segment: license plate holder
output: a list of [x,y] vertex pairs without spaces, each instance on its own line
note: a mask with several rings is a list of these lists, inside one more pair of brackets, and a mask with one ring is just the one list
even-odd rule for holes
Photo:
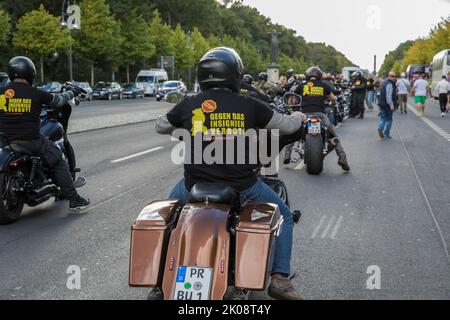
[[175,288],[173,298],[173,300],[209,300],[210,296],[213,268],[191,267],[184,266],[180,266],[178,269]]
[[319,122],[309,122],[308,125],[308,133],[311,134],[321,134],[321,126]]

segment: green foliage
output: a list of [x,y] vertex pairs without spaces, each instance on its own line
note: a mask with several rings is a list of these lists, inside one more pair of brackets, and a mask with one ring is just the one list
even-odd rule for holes
[[174,42],[172,42],[173,36],[173,32],[169,25],[165,24],[162,20],[158,10],[155,10],[153,13],[151,22],[149,28],[149,35],[151,42],[156,48],[155,54],[151,58],[155,64],[160,60],[160,56],[173,56],[175,52]]
[[209,43],[208,41],[197,28],[194,28],[194,29],[191,35],[192,39],[193,56],[193,60],[195,64],[199,61],[204,54],[211,48]]
[[11,20],[9,15],[2,9],[0,9],[0,47],[4,47],[7,46],[7,42],[9,38],[9,34],[11,29],[11,23],[10,25]]
[[191,43],[190,36],[185,34],[183,30],[178,24],[172,36],[172,42],[174,46],[175,67],[179,70],[185,70],[194,65],[194,52],[193,47]]
[[109,5],[105,4],[105,0],[84,0],[80,3],[81,15],[81,30],[74,30],[73,33],[76,40],[75,45],[75,54],[90,62],[94,65],[103,60],[111,60],[107,57],[115,56],[121,45],[120,25],[110,13]]
[[129,14],[125,15],[121,26],[123,41],[121,48],[121,62],[125,64],[133,64],[134,62],[148,59],[154,55],[156,51],[155,45],[154,47],[149,36],[150,32],[150,28],[142,16],[137,13],[137,9],[133,9]]
[[382,76],[387,76],[390,71],[403,72],[407,67],[400,71],[402,62],[407,51],[412,45],[414,41],[407,41],[402,43],[393,51],[389,52],[386,56],[382,66],[381,67],[379,73]]
[[71,41],[68,30],[61,28],[59,18],[49,14],[41,4],[39,10],[34,10],[26,14],[20,18],[17,24],[17,29],[13,37],[13,44],[16,48],[21,49],[35,57],[44,57],[58,49],[67,49]]

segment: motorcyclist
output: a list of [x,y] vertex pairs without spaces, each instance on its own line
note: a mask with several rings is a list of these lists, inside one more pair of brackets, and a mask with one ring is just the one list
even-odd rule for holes
[[43,104],[52,107],[61,107],[80,94],[81,90],[70,83],[65,84],[67,91],[59,94],[51,94],[32,87],[36,74],[35,66],[28,57],[18,56],[9,61],[8,68],[8,75],[11,81],[6,87],[0,89],[0,97],[5,97],[6,104],[0,106],[0,129],[8,138],[9,143],[29,150],[36,155],[42,158],[51,175],[54,182],[61,190],[63,197],[69,201],[69,212],[77,213],[86,209],[91,202],[77,194],[67,162],[63,158],[62,152],[55,143],[40,134],[40,115]]
[[[238,54],[232,48],[220,47],[208,51],[201,59],[197,67],[197,73],[202,92],[197,95],[187,98],[174,107],[171,111],[157,120],[156,131],[162,134],[171,134],[178,128],[184,129],[193,137],[190,145],[191,155],[199,148],[194,147],[196,134],[201,134],[203,143],[201,151],[206,149],[218,124],[211,120],[223,117],[238,117],[246,132],[251,129],[279,129],[281,135],[298,132],[305,118],[304,114],[297,112],[290,116],[280,114],[273,111],[265,104],[257,100],[244,95],[239,95],[239,90],[244,67]],[[197,164],[184,164],[184,178],[175,187],[170,194],[170,198],[179,199],[186,202],[191,189],[196,183],[207,182],[228,184],[239,191],[241,196],[244,200],[274,203],[278,205],[284,219],[283,230],[276,243],[275,256],[271,271],[272,278],[268,291],[269,295],[275,299],[300,300],[304,298],[296,291],[289,277],[291,270],[290,265],[292,246],[293,218],[289,208],[276,193],[259,179],[255,172],[258,164],[229,164],[228,160],[220,164],[205,165],[204,160]],[[222,133],[234,128],[228,127],[234,125],[225,121],[220,124]],[[242,152],[248,154],[250,146],[246,145]],[[235,137],[241,135],[238,130]],[[224,135],[225,140],[230,137]]]
[[352,95],[352,101],[350,115],[351,118],[355,118],[359,115],[358,119],[363,119],[365,110],[364,104],[366,93],[366,82],[361,71],[357,71],[352,74],[352,81],[351,85]]
[[294,69],[291,68],[286,71],[286,75],[285,75],[287,80],[285,86],[284,84],[283,91],[286,92],[290,92],[293,87],[297,84],[297,80],[294,75]]
[[302,108],[303,113],[312,113],[321,115],[321,119],[327,128],[329,133],[333,137],[332,142],[335,146],[335,149],[339,159],[338,164],[346,171],[351,171],[342,145],[338,138],[335,127],[331,123],[325,112],[324,103],[327,98],[334,103],[336,99],[329,86],[322,81],[322,71],[317,67],[311,67],[306,71],[307,83],[305,84],[300,84],[297,88],[295,93],[303,97]]
[[253,76],[249,74],[243,75],[243,79],[241,84],[240,93],[244,95],[248,95],[252,97],[260,100],[265,102],[266,103],[271,103],[271,97],[267,95],[262,92],[255,87],[253,85]]

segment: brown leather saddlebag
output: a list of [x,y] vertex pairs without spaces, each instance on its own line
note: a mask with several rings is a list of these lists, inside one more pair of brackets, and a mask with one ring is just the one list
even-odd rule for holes
[[274,204],[249,203],[240,214],[239,222],[236,228],[236,249],[235,272],[235,286],[240,289],[259,290],[264,290],[266,286],[273,258],[274,252],[275,237],[279,235],[283,221],[278,206]]
[[144,208],[131,228],[131,243],[129,273],[129,285],[135,287],[151,287],[161,285],[170,232],[176,220],[176,216],[177,200],[165,200],[163,201],[156,201],[152,202]]

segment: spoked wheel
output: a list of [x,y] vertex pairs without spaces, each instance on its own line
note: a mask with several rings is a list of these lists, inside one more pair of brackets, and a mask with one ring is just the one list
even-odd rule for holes
[[19,194],[15,193],[12,189],[12,179],[8,173],[0,173],[0,225],[3,225],[13,223],[19,219],[24,205],[24,199]]

